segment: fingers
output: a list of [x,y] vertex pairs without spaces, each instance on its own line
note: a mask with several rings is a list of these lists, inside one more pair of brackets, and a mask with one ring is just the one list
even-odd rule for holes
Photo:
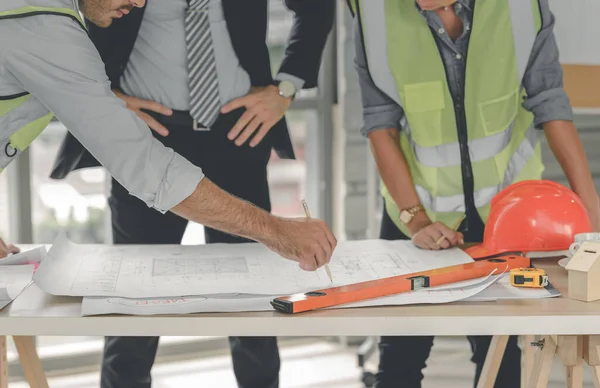
[[335,238],[325,223],[320,220],[312,219],[314,220],[308,220],[308,224],[304,224],[310,229],[305,230],[309,233],[302,238],[304,241],[304,251],[299,258],[301,269],[308,271],[314,271],[323,266],[331,261],[331,257],[336,246],[337,242]]
[[451,247],[452,246],[448,239],[443,236],[442,236],[436,240],[436,244],[439,248],[443,249],[447,249]]
[[323,251],[323,256],[321,261],[317,256],[319,267],[320,267],[330,262],[332,254],[333,254],[333,248],[324,231],[319,241],[319,245],[322,251]]
[[413,241],[420,247],[424,249],[438,250],[441,249],[447,249],[460,243],[464,237],[461,234],[450,229],[442,223],[436,222],[425,227],[421,230],[413,237]]
[[20,249],[12,244],[10,244],[6,247],[8,248],[8,253],[12,253],[15,254],[20,253]]
[[234,140],[255,116],[254,112],[250,110],[246,110],[238,120],[234,127],[229,131],[228,136],[229,140]]
[[310,253],[308,253],[301,259],[299,264],[300,268],[304,270],[305,271],[314,271],[318,269],[318,266],[317,261],[314,255],[312,257]]
[[160,114],[168,116],[172,115],[173,113],[171,109],[165,106],[154,101],[148,100],[144,100],[138,99],[139,101],[139,107],[148,110],[159,113]]
[[233,100],[222,107],[221,112],[224,114],[228,113],[236,109],[246,106],[250,105],[254,100],[254,95],[250,94]]
[[254,116],[252,120],[250,121],[241,134],[236,140],[235,143],[238,147],[244,144],[248,139],[257,129],[261,124],[261,121],[258,116]]
[[165,127],[152,117],[150,115],[140,111],[139,113],[138,111],[138,116],[154,131],[159,134],[163,136],[167,136],[169,133],[168,129]]
[[436,242],[430,235],[423,230],[422,230],[415,234],[412,238],[413,243],[418,247],[422,249],[433,250],[438,250],[439,248],[435,242]]
[[7,256],[9,252],[9,250],[8,248],[2,239],[0,239],[0,258],[3,258]]
[[446,240],[448,240],[451,245],[453,246],[459,243],[459,236],[457,232],[449,228],[443,224],[441,223],[434,223],[432,226],[442,235],[444,236]]
[[0,239],[0,259],[8,256],[8,254],[16,254],[20,252],[20,249],[15,246],[11,244],[6,245],[2,239]]
[[269,122],[265,122],[261,125],[259,130],[253,138],[250,144],[251,147],[254,147],[258,145],[264,138],[276,122],[277,121],[267,121]]
[[314,248],[317,267],[318,268],[322,267],[324,265],[329,261],[330,255],[328,252],[329,250],[328,246],[323,244],[323,241],[318,241],[317,243],[316,241]]
[[331,249],[330,256],[332,255],[337,245],[337,240],[333,233],[325,223],[324,222],[325,228],[325,238],[326,236],[328,242]]
[[427,248],[427,249],[434,250],[438,250],[441,248],[440,247],[437,243],[437,237],[431,230],[427,230],[425,234],[424,232],[423,238],[423,242]]
[[314,271],[323,266],[330,261],[331,253],[331,249],[329,242],[326,238],[324,232],[321,235],[309,240],[310,242],[303,256],[301,268],[310,271]]

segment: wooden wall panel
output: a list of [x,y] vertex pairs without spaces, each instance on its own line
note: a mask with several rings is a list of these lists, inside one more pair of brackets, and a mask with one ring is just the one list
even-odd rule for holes
[[566,91],[570,98],[571,104],[574,108],[600,108],[600,65],[585,65],[563,64],[564,78],[564,86]]

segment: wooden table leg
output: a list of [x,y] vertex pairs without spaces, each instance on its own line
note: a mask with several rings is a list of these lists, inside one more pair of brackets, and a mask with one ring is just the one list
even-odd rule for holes
[[600,366],[592,366],[591,369],[594,386],[596,388],[600,388]]
[[583,358],[590,367],[595,388],[600,388],[600,336],[596,335],[590,336],[583,336]]
[[556,342],[549,336],[545,336],[542,340],[544,340],[543,349],[536,354],[535,358],[534,367],[531,375],[528,379],[528,388],[546,388],[549,380],[552,364],[557,348]]
[[487,354],[480,378],[478,382],[477,388],[493,388],[495,383],[502,359],[504,355],[509,336],[493,336]]
[[40,360],[35,346],[34,337],[28,336],[15,336],[13,337],[19,356],[20,362],[23,368],[26,378],[29,383],[31,388],[48,388],[48,383]]
[[7,350],[7,340],[6,336],[0,336],[0,388],[8,388],[8,381],[9,377],[8,373]]
[[552,336],[552,339],[557,343],[557,354],[564,365],[567,379],[567,388],[583,388],[583,336],[578,336],[572,335],[570,336]]
[[521,346],[522,350],[521,357],[522,358],[521,365],[521,387],[526,388],[528,383],[527,378],[531,375],[534,361],[534,351],[533,347],[530,343],[534,342],[535,336],[531,335],[525,335],[521,337]]

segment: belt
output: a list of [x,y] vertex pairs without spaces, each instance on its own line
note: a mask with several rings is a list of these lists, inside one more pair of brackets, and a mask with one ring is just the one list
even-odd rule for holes
[[180,126],[184,127],[191,128],[197,131],[209,131],[210,129],[198,123],[197,120],[193,119],[188,111],[174,110],[171,116],[167,116],[156,112],[144,110],[144,112],[150,115],[160,123],[167,127],[172,126]]

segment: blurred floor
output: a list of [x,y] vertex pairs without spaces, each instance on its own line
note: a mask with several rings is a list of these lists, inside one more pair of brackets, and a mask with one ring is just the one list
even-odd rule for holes
[[[322,341],[313,341],[299,340],[283,345],[281,351],[282,359],[281,388],[363,388],[360,380],[361,372],[357,365],[356,354],[354,348],[345,348],[339,344]],[[231,368],[231,361],[227,352],[218,352],[193,361],[164,362],[157,364],[153,370],[154,388],[218,387],[223,388],[237,388]],[[469,360],[470,352],[466,339],[458,338],[437,338],[425,374],[424,388],[442,387],[447,388],[471,388],[474,369]],[[98,388],[99,373],[95,372],[81,375],[55,378],[49,378],[50,388]],[[548,388],[561,388],[566,386],[563,370],[556,360]],[[584,373],[585,387],[593,387],[588,369]],[[28,384],[21,382],[10,383],[8,388],[27,388]],[[377,363],[377,355],[373,356],[369,366],[370,370],[374,371]]]

